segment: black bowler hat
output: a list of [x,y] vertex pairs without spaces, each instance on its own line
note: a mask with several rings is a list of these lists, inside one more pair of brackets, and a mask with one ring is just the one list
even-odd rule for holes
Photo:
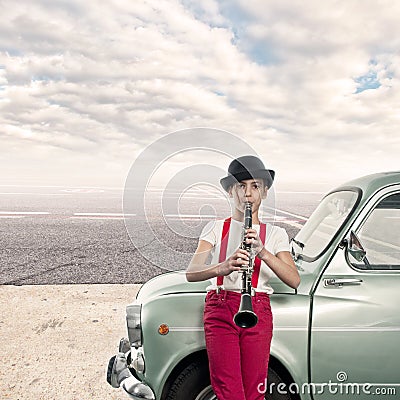
[[266,169],[262,161],[258,158],[254,156],[248,155],[250,156],[243,156],[233,160],[230,164],[228,170],[228,175],[220,180],[220,182],[225,191],[228,191],[231,186],[236,183],[245,180],[250,179],[254,179],[258,178],[262,179],[267,187],[271,187],[274,179],[275,174],[275,170]]

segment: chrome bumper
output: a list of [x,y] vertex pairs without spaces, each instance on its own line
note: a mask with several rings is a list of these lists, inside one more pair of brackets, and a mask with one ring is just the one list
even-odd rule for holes
[[117,388],[121,387],[128,396],[129,398],[137,400],[155,400],[155,396],[151,388],[145,383],[140,381],[134,376],[132,374],[128,368],[125,353],[127,341],[126,339],[121,339],[118,354],[110,359],[107,372],[107,381],[112,387]]
[[137,400],[143,399],[150,400],[155,400],[154,394],[150,387],[144,383],[139,381],[132,375],[131,377],[127,378],[121,383],[121,387],[129,397],[129,398]]

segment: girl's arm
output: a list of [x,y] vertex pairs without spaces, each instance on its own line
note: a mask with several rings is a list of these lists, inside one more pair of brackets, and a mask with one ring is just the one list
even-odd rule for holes
[[240,265],[248,265],[248,253],[244,250],[238,249],[233,255],[223,262],[213,265],[207,265],[206,262],[213,246],[212,244],[204,240],[200,240],[198,246],[186,271],[186,277],[189,282],[204,281],[219,276],[225,276],[230,274],[231,272],[240,270]]
[[279,252],[275,255],[270,252],[264,247],[263,247],[257,256],[268,265],[279,278],[286,284],[291,287],[295,289],[299,286],[300,282],[300,277],[298,271],[292,258],[290,252],[284,251]]
[[283,251],[279,252],[275,255],[268,251],[264,246],[255,229],[248,229],[246,232],[247,243],[252,244],[257,256],[268,265],[279,278],[287,285],[295,289],[300,285],[300,276],[289,251]]

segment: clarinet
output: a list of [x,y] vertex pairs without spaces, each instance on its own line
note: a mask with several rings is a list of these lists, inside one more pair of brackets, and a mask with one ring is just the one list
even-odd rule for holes
[[244,328],[250,328],[256,325],[258,321],[258,317],[253,310],[252,303],[252,282],[253,264],[252,245],[246,243],[245,230],[252,228],[252,205],[249,201],[245,203],[243,233],[242,242],[240,248],[245,250],[250,254],[248,266],[243,266],[239,272],[241,273],[241,300],[239,309],[234,318],[234,323],[238,326]]

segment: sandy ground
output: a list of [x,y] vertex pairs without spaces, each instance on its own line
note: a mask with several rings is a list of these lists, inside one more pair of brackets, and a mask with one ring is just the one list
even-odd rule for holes
[[22,286],[0,286],[0,319],[1,345],[0,370],[0,399],[76,400],[97,399],[126,400],[126,396],[119,390],[111,388],[106,381],[106,370],[109,358],[116,353],[120,337],[126,336],[125,315],[125,306],[133,300],[140,285],[64,285]]

